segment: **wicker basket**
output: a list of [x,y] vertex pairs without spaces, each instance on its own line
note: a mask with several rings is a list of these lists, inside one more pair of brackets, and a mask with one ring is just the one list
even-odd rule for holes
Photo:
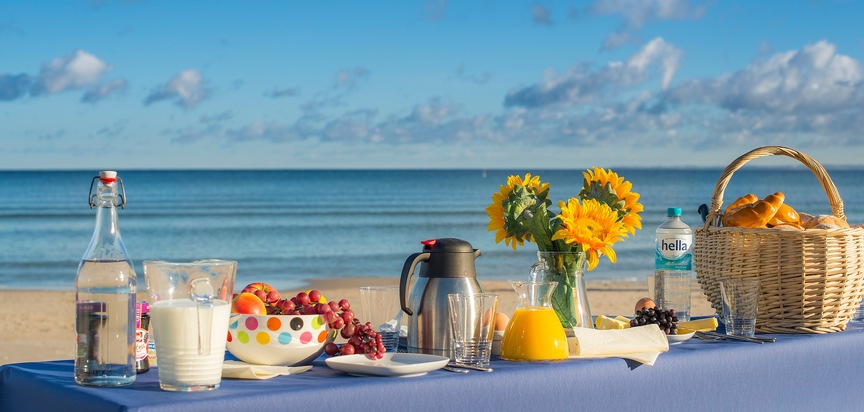
[[724,191],[734,172],[750,160],[773,155],[782,155],[794,158],[808,167],[817,177],[828,197],[833,215],[845,219],[842,201],[834,184],[821,164],[805,154],[785,147],[769,146],[756,149],[734,160],[723,172],[714,189],[708,215],[704,227],[695,229],[694,266],[702,289],[718,314],[723,314],[718,282],[724,278],[739,279],[759,279],[761,284],[756,329],[760,333],[825,333],[842,331],[858,307],[864,293],[864,227],[859,225],[849,229],[789,231],[757,228],[719,227]]

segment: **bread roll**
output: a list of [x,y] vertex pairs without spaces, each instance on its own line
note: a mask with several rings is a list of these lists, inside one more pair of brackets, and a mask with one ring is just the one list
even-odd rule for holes
[[800,217],[797,211],[786,203],[783,203],[768,224],[770,226],[778,226],[784,224],[792,224],[799,225],[800,221]]
[[753,204],[759,200],[757,196],[751,193],[737,199],[724,210],[724,215],[731,215],[731,214],[745,206]]
[[725,226],[730,226],[750,228],[760,228],[765,227],[778,211],[783,204],[785,197],[780,191],[765,197],[764,199],[752,204],[744,206],[730,215],[724,216],[723,220]]
[[724,213],[721,219],[722,226],[735,226],[728,221],[734,213],[740,210],[745,207],[750,206],[754,203],[758,201],[758,197],[752,193],[741,197],[737,199],[725,209]]
[[799,214],[800,221],[799,224],[806,229],[811,228],[819,224],[815,216],[803,212]]
[[791,223],[785,223],[783,224],[777,225],[772,227],[773,229],[789,231],[802,231],[805,229],[799,225]]
[[800,213],[800,225],[806,229],[814,228],[818,225],[823,224],[834,225],[840,228],[848,228],[850,227],[847,221],[832,215],[817,215],[815,216],[804,213]]

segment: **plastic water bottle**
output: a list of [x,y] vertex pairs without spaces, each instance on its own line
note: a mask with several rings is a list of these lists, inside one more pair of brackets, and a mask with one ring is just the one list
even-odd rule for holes
[[[118,386],[132,384],[136,379],[135,338],[136,331],[135,314],[137,283],[136,275],[119,231],[117,215],[117,208],[126,204],[122,182],[113,171],[102,171],[91,183],[91,192],[88,198],[91,208],[97,208],[94,233],[80,263],[76,278],[76,321],[77,343],[74,367],[75,382],[81,385],[104,386]],[[95,184],[96,193],[92,193]]]
[[682,210],[679,208],[667,208],[667,220],[658,227],[656,231],[655,271],[688,271],[692,270],[692,256],[691,251],[693,240],[693,236],[692,229],[685,223],[681,219]]
[[692,277],[692,252],[693,236],[692,229],[681,220],[682,209],[678,208],[667,208],[667,220],[658,227],[656,231],[655,264],[655,299],[659,305],[666,309],[672,308],[676,309],[678,318],[682,320],[689,320],[690,296],[690,285]]

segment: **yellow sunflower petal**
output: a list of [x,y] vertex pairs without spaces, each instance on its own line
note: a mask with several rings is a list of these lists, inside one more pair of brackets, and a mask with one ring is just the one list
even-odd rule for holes
[[588,257],[589,263],[589,269],[595,268],[599,262],[599,253],[603,253],[615,260],[615,253],[611,246],[615,243],[622,240],[627,234],[627,229],[623,223],[618,221],[618,213],[605,204],[593,199],[589,199],[581,203],[576,199],[569,199],[567,203],[559,202],[561,209],[560,217],[562,222],[562,227],[553,236],[553,240],[563,240],[568,244],[579,244]]
[[587,252],[588,260],[588,266],[587,270],[589,270],[589,271],[594,269],[598,266],[599,262],[599,257],[596,251],[594,250],[590,250]]

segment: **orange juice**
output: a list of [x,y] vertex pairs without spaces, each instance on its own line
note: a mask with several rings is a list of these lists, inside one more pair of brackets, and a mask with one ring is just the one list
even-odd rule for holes
[[501,357],[506,360],[519,361],[562,360],[568,358],[569,354],[565,333],[557,316],[552,308],[546,307],[529,306],[517,308],[505,331],[501,349]]

